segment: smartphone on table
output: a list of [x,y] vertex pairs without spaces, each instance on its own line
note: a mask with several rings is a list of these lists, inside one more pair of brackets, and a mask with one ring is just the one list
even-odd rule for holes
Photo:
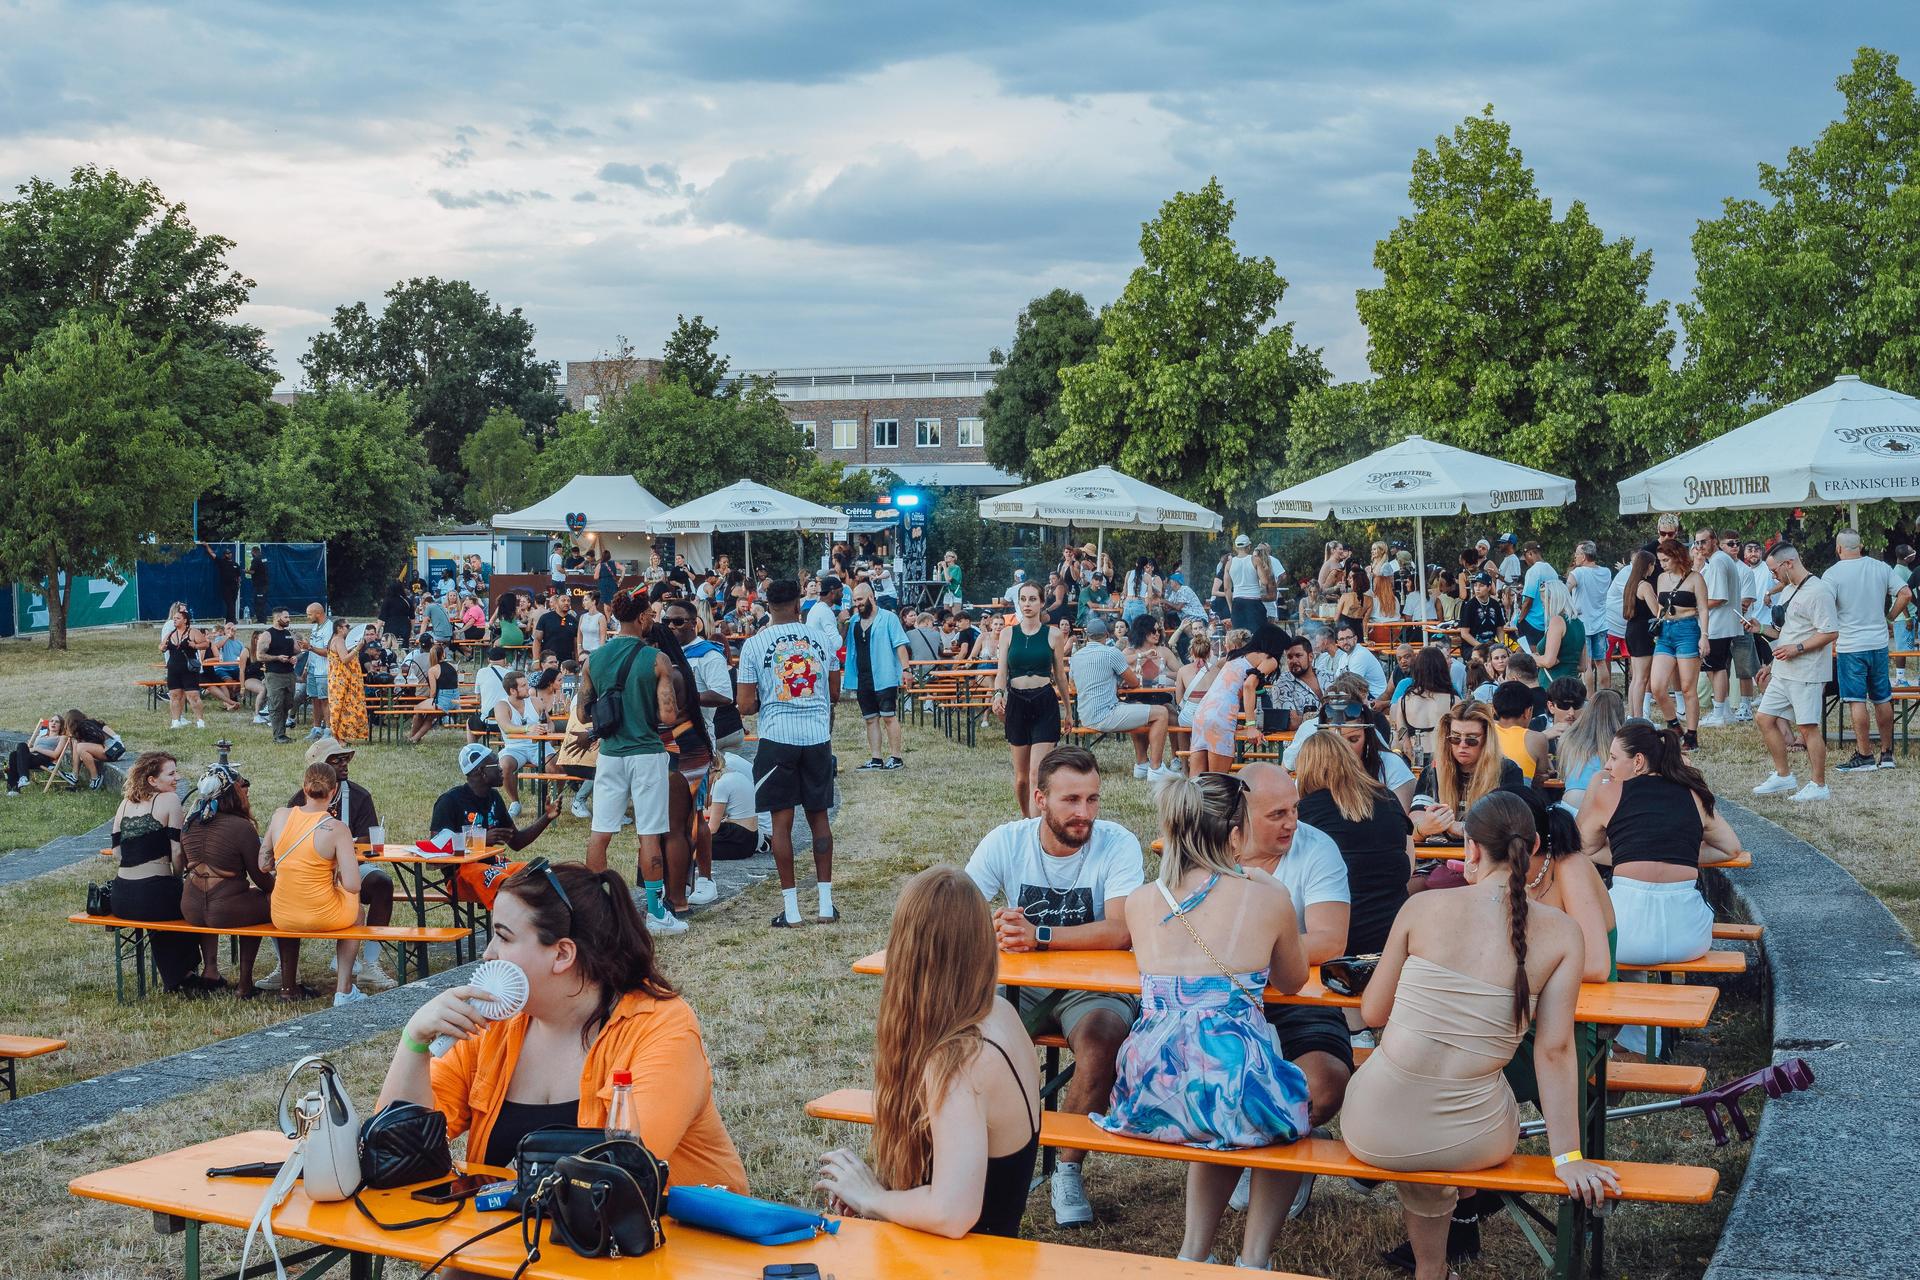
[[820,1272],[816,1264],[808,1263],[776,1263],[763,1266],[762,1280],[819,1280]]
[[430,1204],[442,1205],[459,1202],[472,1197],[480,1190],[498,1180],[497,1175],[468,1174],[457,1177],[450,1181],[420,1189],[412,1193],[412,1198]]

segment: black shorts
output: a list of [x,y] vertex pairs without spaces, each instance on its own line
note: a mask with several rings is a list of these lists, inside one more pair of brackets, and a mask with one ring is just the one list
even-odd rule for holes
[[1311,1005],[1285,1004],[1268,1004],[1265,1010],[1267,1019],[1279,1036],[1283,1056],[1293,1063],[1308,1052],[1324,1052],[1342,1062],[1350,1073],[1355,1067],[1349,1030],[1342,1010]]
[[471,716],[467,726],[468,730],[474,734],[481,735],[498,732],[498,726],[492,721],[483,719],[478,716]]
[[170,667],[166,674],[166,688],[171,692],[199,691],[201,687],[201,672],[192,668],[176,668]]
[[879,717],[893,718],[897,716],[898,686],[881,689],[871,689],[863,685],[856,690],[856,698],[862,717],[868,719]]
[[1718,639],[1709,639],[1707,656],[1702,660],[1702,670],[1709,672],[1716,672],[1728,670],[1732,660],[1733,637],[1725,637]]
[[809,813],[822,812],[831,807],[833,796],[833,762],[831,744],[791,745],[761,738],[753,762],[759,810],[769,812],[799,808]]
[[1628,618],[1624,640],[1626,651],[1631,658],[1652,658],[1654,651],[1656,638],[1652,631],[1652,620],[1645,618]]
[[1005,739],[1010,746],[1030,746],[1036,743],[1054,744],[1060,740],[1062,727],[1060,702],[1052,684],[1029,689],[1008,688],[1005,721]]
[[712,833],[712,857],[717,860],[734,860],[750,858],[756,853],[758,845],[758,832],[733,821],[722,821]]

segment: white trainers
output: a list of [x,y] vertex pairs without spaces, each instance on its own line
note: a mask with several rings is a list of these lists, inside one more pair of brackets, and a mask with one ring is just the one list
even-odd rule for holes
[[1820,801],[1830,799],[1831,793],[1829,787],[1812,782],[1809,782],[1790,797],[1790,801],[1796,803],[1804,803]]
[[1051,1179],[1051,1200],[1057,1227],[1082,1226],[1091,1224],[1094,1216],[1091,1205],[1085,1194],[1081,1167],[1078,1163],[1059,1162]]
[[1793,772],[1784,775],[1773,774],[1760,784],[1752,788],[1752,794],[1758,796],[1785,794],[1795,791],[1799,785]]
[[1712,710],[1702,715],[1698,723],[1700,727],[1728,727],[1731,722],[1728,717],[1724,706],[1716,705]]
[[688,897],[689,905],[705,905],[717,901],[718,893],[716,882],[706,877],[696,876],[694,887]]
[[346,993],[336,993],[333,998],[333,1007],[337,1007],[366,1000],[370,997],[356,986],[352,986]]
[[582,796],[577,793],[570,805],[569,811],[575,817],[581,819],[591,819],[591,808],[590,803],[585,801]]
[[1138,763],[1134,766],[1133,775],[1136,780],[1145,780],[1149,777],[1150,767],[1145,763]]
[[258,713],[252,719],[253,725],[266,725],[270,723],[269,718],[263,713]]
[[272,970],[264,977],[255,980],[255,986],[264,989],[276,990],[282,987],[283,981],[281,969],[277,962]]
[[196,718],[193,723],[195,728],[204,729],[206,726],[203,719]]
[[363,955],[354,970],[355,986],[363,986],[369,991],[385,991],[397,985],[396,979],[386,972],[378,958],[368,959]]
[[660,916],[656,916],[648,912],[643,912],[649,932],[658,935],[675,935],[688,932],[690,925],[669,911]]
[[1754,705],[1750,702],[1743,702],[1733,716],[1736,723],[1753,723],[1755,716]]
[[172,719],[169,724],[169,729],[176,730],[184,727],[189,723],[185,717]]
[[1232,1211],[1245,1212],[1250,1204],[1251,1169],[1243,1169],[1228,1202],[1228,1206]]
[[1176,779],[1182,776],[1178,771],[1169,767],[1149,768],[1146,778],[1149,782],[1154,783],[1169,779]]

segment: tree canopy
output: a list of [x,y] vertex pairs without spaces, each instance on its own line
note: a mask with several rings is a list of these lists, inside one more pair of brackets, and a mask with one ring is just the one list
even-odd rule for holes
[[528,482],[537,462],[537,453],[520,419],[508,409],[494,409],[460,450],[460,464],[468,479],[464,499],[469,516],[483,520],[526,504]]
[[1198,192],[1176,194],[1141,231],[1142,259],[1119,298],[1102,312],[1099,347],[1090,361],[1061,370],[1063,431],[1039,455],[1042,474],[1058,475],[1105,463],[1218,510],[1247,504],[1271,478],[1283,454],[1293,403],[1299,394],[1327,381],[1318,352],[1294,343],[1292,325],[1273,323],[1287,285],[1270,257],[1241,256],[1230,234],[1235,208],[1215,178]]
[[702,316],[697,315],[690,321],[683,315],[677,315],[675,328],[664,344],[661,378],[679,380],[701,397],[711,398],[716,394],[730,364],[729,358],[714,352],[713,346],[718,336],[718,330],[705,324]]
[[1014,340],[981,406],[985,436],[985,456],[988,464],[1030,480],[1044,478],[1039,458],[1056,440],[1064,426],[1060,412],[1061,370],[1092,359],[1098,347],[1101,324],[1082,293],[1058,287],[1030,302],[1018,316]]
[[65,648],[72,575],[101,575],[134,564],[149,535],[163,541],[190,537],[192,504],[206,486],[207,459],[172,407],[174,376],[161,356],[148,352],[129,329],[110,317],[71,315],[42,331],[29,350],[0,375],[0,438],[8,442],[9,479],[0,488],[0,578],[31,584],[45,582],[49,609],[49,648]]

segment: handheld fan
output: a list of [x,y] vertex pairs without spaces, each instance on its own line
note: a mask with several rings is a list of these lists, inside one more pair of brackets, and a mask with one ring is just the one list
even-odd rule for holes
[[[529,994],[528,979],[523,970],[511,961],[487,960],[478,966],[469,984],[487,992],[486,998],[469,998],[468,1004],[478,1016],[490,1021],[512,1017],[524,1006]],[[434,1038],[429,1047],[433,1057],[445,1056],[456,1042],[452,1036],[442,1035]]]

